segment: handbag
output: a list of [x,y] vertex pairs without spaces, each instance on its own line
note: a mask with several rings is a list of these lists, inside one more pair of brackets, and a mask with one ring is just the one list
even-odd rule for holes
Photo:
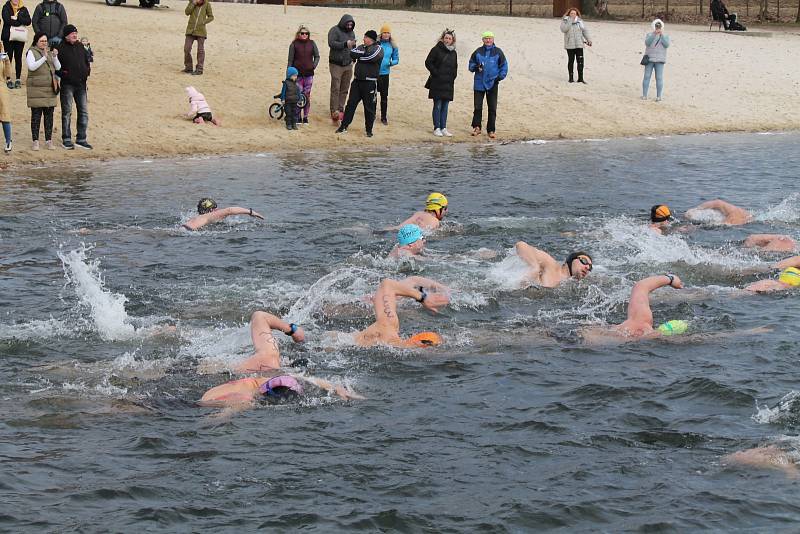
[[648,54],[644,54],[640,62],[640,65],[646,65],[650,62]]
[[26,27],[20,26],[13,26],[9,28],[10,30],[9,39],[10,41],[21,42],[25,43],[28,39],[28,32]]
[[55,95],[58,95],[60,92],[60,83],[59,79],[55,74],[51,72],[51,77],[52,87]]

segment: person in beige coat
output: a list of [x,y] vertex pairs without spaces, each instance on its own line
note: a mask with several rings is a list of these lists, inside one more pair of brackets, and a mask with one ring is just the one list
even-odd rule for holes
[[31,111],[32,150],[39,150],[39,133],[42,116],[44,117],[45,143],[48,149],[54,149],[52,138],[54,111],[57,100],[57,96],[54,85],[55,71],[60,70],[61,66],[57,56],[58,49],[48,52],[48,38],[44,32],[38,32],[34,37],[33,43],[26,55],[26,63],[28,68],[27,89],[27,104]]
[[[8,88],[5,84],[0,84],[0,122],[2,126],[5,141],[4,152],[9,153],[12,148],[11,113]],[[12,72],[12,68],[9,57],[0,44],[0,63],[2,63],[3,76],[10,76]]]

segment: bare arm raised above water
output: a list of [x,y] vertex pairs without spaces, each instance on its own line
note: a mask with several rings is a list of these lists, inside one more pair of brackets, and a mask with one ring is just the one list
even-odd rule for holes
[[235,371],[241,373],[257,372],[267,369],[276,369],[280,367],[280,356],[279,345],[272,332],[273,329],[278,330],[285,334],[290,335],[295,343],[300,343],[304,341],[304,332],[302,328],[295,325],[293,334],[291,324],[272,314],[262,311],[257,311],[252,314],[250,324],[252,341],[254,348],[254,354],[235,367]]
[[700,210],[707,209],[719,211],[724,217],[723,223],[730,225],[740,225],[748,223],[752,220],[752,215],[749,211],[719,199],[709,201],[705,202],[687,211],[686,214],[687,218],[693,218],[692,214],[693,210]]
[[237,215],[248,215],[259,219],[264,220],[264,217],[250,208],[236,207],[235,206],[215,210],[205,214],[199,215],[191,219],[186,223],[183,226],[191,230],[197,230],[208,224],[218,222],[230,216]]

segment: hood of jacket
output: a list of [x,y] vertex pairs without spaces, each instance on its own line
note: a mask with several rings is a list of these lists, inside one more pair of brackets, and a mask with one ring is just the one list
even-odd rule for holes
[[654,32],[656,28],[656,23],[660,23],[662,27],[662,31],[666,30],[665,29],[665,26],[662,20],[657,18],[651,23],[651,27]]
[[355,28],[355,24],[354,20],[352,16],[348,14],[344,14],[341,18],[337,26],[344,32],[347,32],[346,24],[349,22],[353,22],[353,31]]
[[185,88],[185,90],[190,99],[203,98],[204,98],[203,95],[192,86],[189,86]]

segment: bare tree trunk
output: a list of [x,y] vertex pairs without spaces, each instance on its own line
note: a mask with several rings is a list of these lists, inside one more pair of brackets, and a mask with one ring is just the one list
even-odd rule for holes
[[796,23],[800,23],[800,1],[798,4],[798,9],[796,19]]
[[[645,6],[646,0],[642,0],[642,19],[646,18],[645,17]],[[800,17],[800,9],[798,12],[798,16]]]
[[780,0],[777,0],[777,17],[778,23],[780,20]]
[[665,19],[668,20],[669,20],[669,0],[666,0],[666,10]]
[[759,13],[758,17],[761,22],[765,22],[767,20],[768,8],[768,0],[760,0],[759,5]]

